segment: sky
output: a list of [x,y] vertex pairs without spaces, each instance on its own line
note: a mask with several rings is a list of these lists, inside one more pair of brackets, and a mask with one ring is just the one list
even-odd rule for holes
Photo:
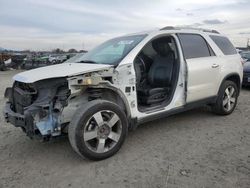
[[246,46],[247,40],[250,36],[250,0],[154,0],[150,1],[142,0],[90,0],[92,1],[81,0],[0,0],[0,47],[17,50],[49,50],[59,48],[66,50],[71,48],[88,50],[108,39],[126,34],[162,28],[165,26],[182,26],[215,29],[228,36],[235,46]]

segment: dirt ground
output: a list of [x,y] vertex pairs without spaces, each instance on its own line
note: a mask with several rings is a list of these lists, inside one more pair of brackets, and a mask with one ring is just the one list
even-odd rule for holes
[[[0,188],[11,187],[85,187],[105,187],[109,188],[116,187],[136,188],[173,187],[207,188],[224,187],[229,188],[233,187],[250,188],[250,89],[243,89],[240,96],[238,106],[233,114],[229,116],[217,116],[211,113],[206,107],[179,114],[174,116],[142,125],[135,132],[130,132],[125,143],[119,152],[114,156],[103,161],[95,162],[80,158],[71,148],[67,138],[63,138],[45,143],[28,139],[20,129],[4,122],[2,112],[0,116]],[[3,97],[5,87],[12,85],[11,77],[18,71],[7,71],[5,72],[0,72],[0,110],[4,107],[5,100]]]

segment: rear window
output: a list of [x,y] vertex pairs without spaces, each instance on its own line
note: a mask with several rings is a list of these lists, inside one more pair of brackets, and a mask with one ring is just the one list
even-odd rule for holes
[[230,55],[237,54],[237,52],[235,48],[231,42],[230,42],[228,38],[220,36],[210,35],[210,37],[216,44],[221,50],[224,54],[225,55]]
[[199,58],[203,57],[207,57],[214,56],[214,54],[203,37],[199,35],[195,34],[180,34],[178,35],[182,46],[185,59]]

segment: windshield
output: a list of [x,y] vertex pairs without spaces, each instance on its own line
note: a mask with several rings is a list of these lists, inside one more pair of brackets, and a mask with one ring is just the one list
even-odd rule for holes
[[119,64],[122,59],[140,42],[144,39],[146,35],[135,35],[131,36],[128,36],[115,38],[107,41],[103,43],[87,53],[83,55],[74,62],[83,63],[87,63],[106,64],[115,65]]
[[72,63],[79,62],[79,59],[83,57],[82,56],[86,53],[81,53],[77,54],[65,61],[64,63]]

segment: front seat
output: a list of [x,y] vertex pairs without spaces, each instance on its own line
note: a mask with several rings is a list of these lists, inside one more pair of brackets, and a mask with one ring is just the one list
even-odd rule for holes
[[147,81],[148,79],[148,83],[147,87],[140,91],[138,91],[140,104],[141,103],[149,105],[158,103],[164,101],[169,95],[171,88],[173,73],[174,69],[175,59],[174,51],[170,48],[169,43],[171,39],[169,38],[159,38],[161,39],[157,39],[152,42],[153,49],[157,52],[157,54],[154,58],[154,60],[149,70],[148,76]]

